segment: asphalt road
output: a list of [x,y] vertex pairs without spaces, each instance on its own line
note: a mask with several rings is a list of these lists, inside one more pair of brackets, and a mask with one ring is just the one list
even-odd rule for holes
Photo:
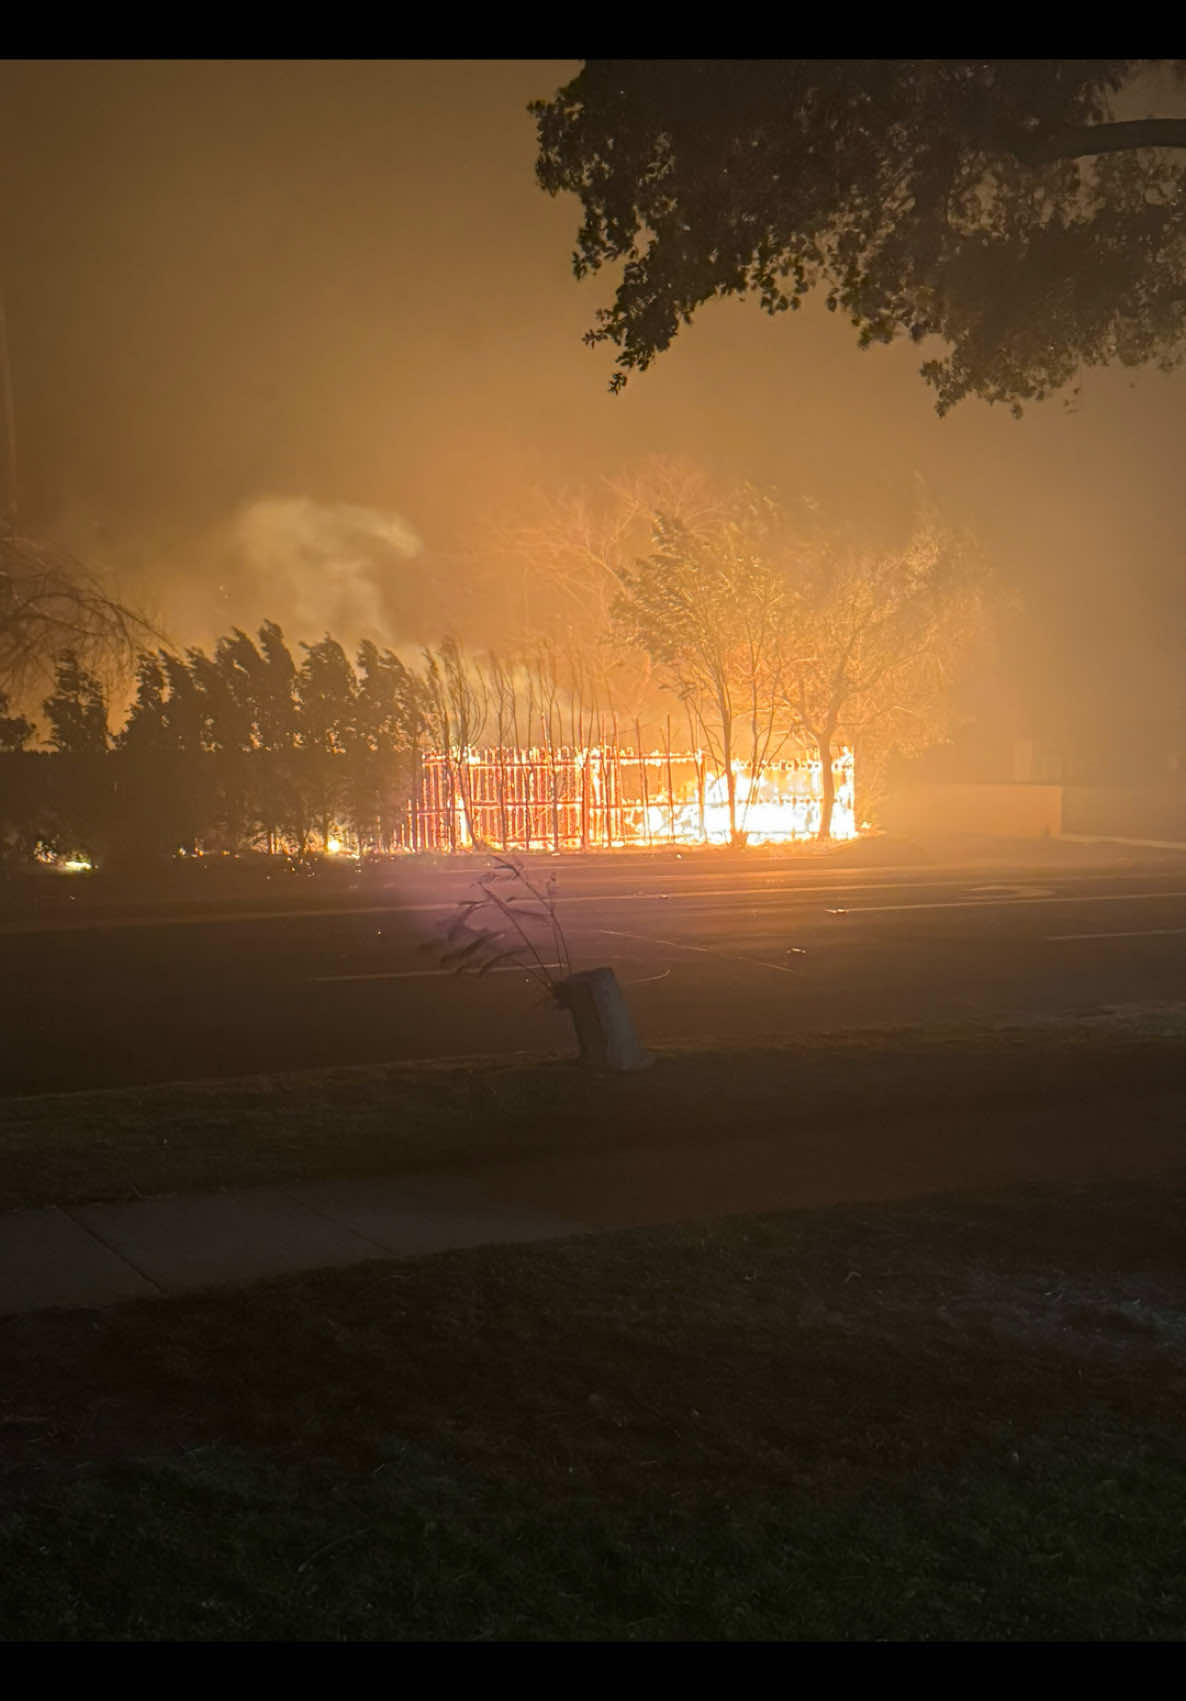
[[[1186,1003],[1186,855],[1087,852],[1047,848],[1015,866],[844,869],[822,862],[656,857],[592,863],[541,861],[538,871],[559,874],[562,913],[575,968],[611,964],[625,987],[643,1040],[652,1044],[748,1040],[857,1027],[1012,1020]],[[513,969],[478,980],[441,971],[425,946],[472,884],[472,870],[414,871],[405,866],[325,892],[313,882],[253,901],[97,909],[85,896],[53,915],[12,917],[0,925],[1,1092],[11,1094],[376,1061],[565,1050],[572,1046],[569,1026],[526,973]]]

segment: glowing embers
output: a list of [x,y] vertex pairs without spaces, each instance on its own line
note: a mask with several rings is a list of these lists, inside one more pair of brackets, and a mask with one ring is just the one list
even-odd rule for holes
[[90,857],[79,850],[70,855],[62,855],[53,847],[39,841],[33,853],[35,861],[56,870],[73,874],[94,872],[94,865]]
[[[416,822],[418,848],[441,851],[470,849],[478,844],[517,850],[619,848],[673,844],[786,843],[817,836],[823,802],[822,765],[809,757],[768,763],[754,776],[745,763],[734,763],[732,806],[727,775],[713,768],[702,752],[638,754],[629,748],[470,751],[431,755],[423,759]],[[852,752],[844,748],[832,763],[834,794],[830,835],[836,840],[856,837]]]

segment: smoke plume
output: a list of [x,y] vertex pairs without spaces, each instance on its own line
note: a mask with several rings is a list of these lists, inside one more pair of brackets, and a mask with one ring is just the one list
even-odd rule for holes
[[276,613],[294,635],[325,633],[382,636],[389,632],[393,610],[399,603],[405,565],[423,552],[423,540],[401,515],[343,504],[320,504],[308,498],[266,497],[247,503],[232,517],[228,530],[228,553],[245,580],[250,601]]

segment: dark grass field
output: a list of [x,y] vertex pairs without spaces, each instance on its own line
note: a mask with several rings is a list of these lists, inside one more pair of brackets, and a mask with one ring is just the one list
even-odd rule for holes
[[1121,1024],[1047,1023],[1015,1028],[900,1029],[805,1036],[781,1047],[662,1050],[652,1068],[638,1075],[597,1077],[563,1060],[520,1059],[340,1068],[212,1082],[188,1082],[0,1100],[0,1209],[114,1200],[322,1177],[349,1177],[643,1147],[671,1152],[670,1174],[679,1175],[679,1152],[752,1133],[810,1141],[822,1163],[833,1146],[877,1194],[877,1177],[937,1163],[938,1186],[984,1185],[985,1163],[969,1163],[966,1179],[956,1161],[961,1117],[970,1104],[983,1114],[1065,1104],[1066,1115],[1046,1138],[1039,1173],[1073,1175],[1086,1147],[1139,1154],[1142,1100],[1183,1092],[1181,1017],[1163,1033]]
[[838,1208],[359,1267],[218,1294],[8,1320],[0,1331],[0,1402],[6,1443],[0,1489],[0,1634],[6,1639],[474,1639],[1179,1640],[1186,1631],[1186,1314],[1186,1178],[861,1208]]

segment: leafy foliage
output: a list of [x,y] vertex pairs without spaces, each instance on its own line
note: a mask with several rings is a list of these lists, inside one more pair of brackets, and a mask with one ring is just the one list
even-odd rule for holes
[[102,754],[108,747],[107,706],[101,682],[81,664],[75,651],[65,651],[59,656],[55,670],[55,691],[45,700],[44,707],[50,726],[50,741],[56,751],[67,755],[92,756]]
[[0,689],[0,751],[7,752],[20,751],[33,737],[36,729],[34,723],[24,716],[9,714],[9,699],[7,694]]
[[651,364],[703,304],[715,297],[753,294],[770,315],[796,309],[813,289],[851,320],[861,345],[939,337],[948,347],[920,368],[942,414],[967,395],[1020,408],[1064,387],[1081,367],[1103,364],[1175,366],[1186,349],[1186,117],[1117,119],[1118,97],[1144,67],[1134,60],[681,60],[592,61],[550,100],[531,104],[538,128],[537,178],[546,192],[578,194],[584,212],[573,263],[577,278],[622,263],[616,294],[585,340],[619,348],[612,389]]
[[[104,685],[72,650],[57,657],[54,694],[44,704],[54,757],[29,752],[38,780],[8,762],[8,784],[18,783],[20,808],[5,811],[4,842],[87,850],[93,858],[134,862],[200,850],[235,852],[255,847],[302,856],[350,838],[361,852],[383,852],[416,843],[412,812],[420,752],[445,729],[456,746],[482,736],[486,672],[447,637],[419,675],[390,650],[365,641],[353,662],[332,636],[304,645],[298,666],[277,623],[266,621],[255,638],[236,627],[212,649],[142,651],[136,658],[134,696],[121,729],[109,736]],[[0,693],[0,755],[18,756],[36,730],[26,718],[7,715],[8,700]],[[522,683],[516,671],[506,688],[515,693]]]

